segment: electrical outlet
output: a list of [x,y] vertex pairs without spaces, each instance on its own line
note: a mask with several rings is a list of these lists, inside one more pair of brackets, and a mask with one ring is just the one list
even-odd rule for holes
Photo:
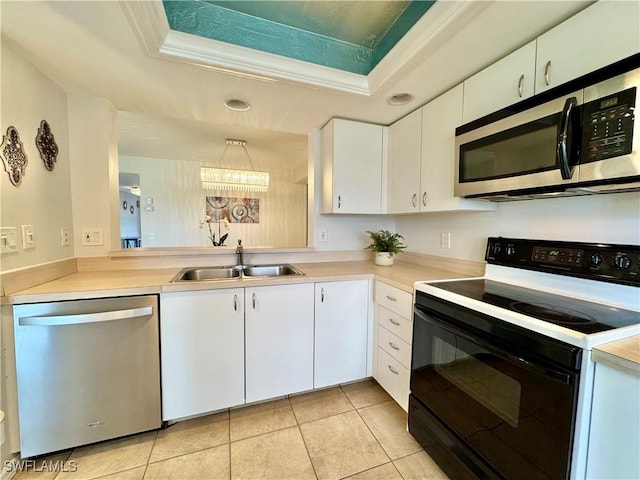
[[6,253],[15,252],[18,250],[17,237],[17,227],[2,227],[0,230],[0,253]]
[[326,229],[318,229],[318,238],[319,242],[327,242],[328,240],[328,234]]
[[103,234],[103,229],[98,227],[85,227],[81,229],[82,242],[80,243],[84,246],[99,246],[104,245]]
[[443,249],[450,249],[451,247],[451,233],[449,232],[443,232],[441,233],[440,242],[440,247]]
[[34,227],[31,225],[21,225],[22,233],[22,237],[23,249],[28,249],[35,248],[36,244]]
[[67,229],[63,227],[61,229],[61,246],[68,246],[70,243],[70,238],[68,229]]

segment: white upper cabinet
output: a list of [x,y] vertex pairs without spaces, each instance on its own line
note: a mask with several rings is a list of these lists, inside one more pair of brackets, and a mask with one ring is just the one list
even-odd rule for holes
[[340,119],[332,119],[321,131],[322,141],[323,181],[321,213],[368,214],[376,214],[383,213],[382,188],[383,156],[383,137],[386,133],[386,127],[379,125]]
[[464,81],[463,123],[466,123],[530,97],[534,94],[536,50],[536,44],[535,40],[507,56]]
[[420,181],[419,171],[420,173],[422,134],[422,110],[418,110],[401,119],[389,127],[389,148],[387,208],[387,213],[410,213],[419,211]]
[[495,204],[487,201],[466,199],[454,196],[453,192],[455,175],[455,130],[462,122],[463,86],[460,84],[427,104],[422,109],[422,148],[420,178],[421,176],[420,212],[427,212],[466,210],[495,210]]
[[584,10],[537,38],[536,84],[535,89],[537,94],[639,52],[640,48],[640,1],[601,1]]

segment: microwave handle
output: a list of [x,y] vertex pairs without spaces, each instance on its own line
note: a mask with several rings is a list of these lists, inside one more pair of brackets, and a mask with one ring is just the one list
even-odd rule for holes
[[574,96],[566,100],[562,112],[558,130],[556,152],[556,164],[560,172],[563,179],[567,180],[572,178],[573,168],[570,164],[570,159],[569,144],[571,132],[571,118],[575,108],[577,105],[577,100]]

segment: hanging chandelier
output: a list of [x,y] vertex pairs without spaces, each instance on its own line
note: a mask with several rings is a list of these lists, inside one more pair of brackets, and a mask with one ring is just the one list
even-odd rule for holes
[[251,167],[251,170],[243,170],[223,168],[205,167],[201,167],[201,180],[203,188],[211,190],[224,190],[254,192],[267,192],[269,185],[269,172],[254,171],[254,167],[246,147],[246,140],[226,139],[226,145],[221,158],[221,163],[226,152],[230,145],[242,147]]

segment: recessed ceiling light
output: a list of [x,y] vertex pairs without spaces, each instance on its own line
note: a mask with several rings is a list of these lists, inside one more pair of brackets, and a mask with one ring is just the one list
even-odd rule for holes
[[250,104],[242,99],[237,99],[233,98],[231,99],[227,99],[224,104],[226,108],[235,111],[246,111],[250,109]]
[[387,101],[390,105],[397,106],[404,105],[408,103],[414,99],[414,95],[410,93],[399,93],[388,97]]

